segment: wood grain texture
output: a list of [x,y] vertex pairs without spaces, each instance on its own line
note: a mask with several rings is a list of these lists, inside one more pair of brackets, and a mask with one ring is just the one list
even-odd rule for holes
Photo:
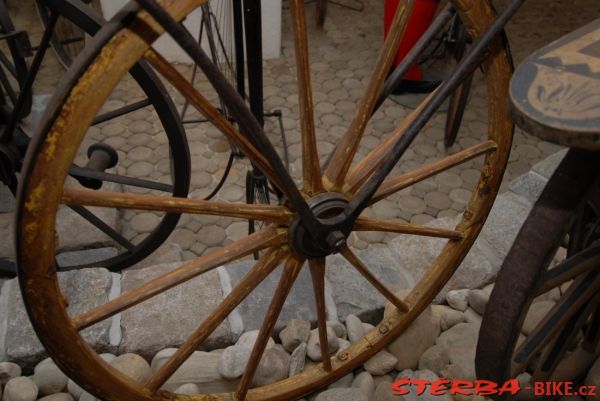
[[271,182],[280,187],[282,187],[273,169],[261,152],[220,112],[186,80],[184,76],[180,73],[162,56],[151,48],[145,52],[145,59],[149,61],[152,66],[188,100],[191,105],[195,108],[203,115],[230,140],[268,177]]
[[590,150],[600,150],[600,18],[591,23],[567,35],[530,55],[518,68],[511,82],[510,92],[511,116],[517,124],[527,132],[540,138],[561,145]]
[[74,189],[65,189],[62,198],[62,203],[69,205],[78,205],[143,210],[159,211],[177,213],[201,214],[232,217],[250,220],[260,220],[284,224],[290,223],[293,216],[286,207],[254,204],[247,204],[218,201],[149,195],[116,192]]
[[303,0],[290,0],[289,4],[294,42],[294,46],[296,58],[296,66],[298,89],[300,120],[300,124],[302,143],[302,156],[303,188],[309,195],[323,191],[322,176],[316,142],[316,134],[313,107],[312,87],[311,83],[308,44],[306,25],[305,9]]
[[317,259],[309,259],[308,262],[315,295],[317,314],[317,324],[323,367],[326,371],[331,371],[332,367],[327,332],[327,327],[326,323],[327,319],[326,313],[325,294],[325,271],[326,263],[325,258],[319,258]]
[[287,231],[279,229],[269,228],[257,232],[233,243],[226,245],[219,249],[182,265],[165,274],[151,280],[132,290],[123,293],[107,303],[90,310],[74,318],[73,325],[77,330],[81,330],[118,313],[165,291],[173,287],[220,266],[236,260],[268,247],[280,245],[287,241]]
[[463,235],[459,231],[432,227],[421,226],[413,224],[393,221],[359,217],[353,227],[355,231],[372,231],[391,232],[421,236],[443,238],[458,240],[462,239]]
[[368,281],[390,302],[401,312],[407,312],[410,310],[410,306],[406,302],[401,300],[373,275],[362,261],[347,247],[341,249],[341,253],[348,262]]
[[372,113],[378,97],[383,87],[384,81],[395,58],[399,42],[403,35],[414,5],[414,0],[404,0],[399,3],[387,37],[376,61],[374,69],[363,96],[358,105],[350,126],[333,152],[324,174],[325,178],[324,184],[328,190],[341,190],[348,171]]
[[489,140],[472,146],[438,161],[426,165],[419,168],[396,177],[386,179],[375,194],[371,199],[371,205],[401,190],[409,187],[417,183],[477,157],[495,151],[497,147],[496,142]]
[[245,400],[248,390],[258,367],[269,339],[270,339],[275,325],[283,307],[285,301],[303,265],[303,261],[292,255],[288,259],[285,264],[281,277],[261,326],[259,333],[250,355],[246,369],[242,377],[236,393],[237,399],[241,401]]
[[272,248],[266,252],[250,271],[245,275],[221,303],[206,319],[184,343],[150,378],[145,385],[152,391],[157,391],[173,374],[185,361],[209,336],[234,309],[290,254],[289,250],[284,246],[279,248]]

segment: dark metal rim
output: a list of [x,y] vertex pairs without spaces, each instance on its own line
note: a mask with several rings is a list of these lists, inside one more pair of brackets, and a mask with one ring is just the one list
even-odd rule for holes
[[[151,68],[145,62],[140,62],[131,69],[130,74],[148,98],[160,120],[168,139],[172,161],[173,179],[172,196],[186,197],[189,190],[191,170],[190,156],[185,132],[178,116],[177,111],[165,88]],[[70,270],[91,267],[105,267],[112,271],[118,271],[134,264],[144,259],[160,246],[169,236],[179,221],[180,214],[172,213],[166,213],[153,231],[146,236],[142,242],[114,257],[88,264],[65,266],[60,266],[60,270]],[[102,19],[93,13],[91,9],[75,0],[39,0],[47,7],[71,21],[90,35],[95,35],[105,23]],[[31,143],[26,160],[42,140],[40,132],[48,129],[39,130]],[[75,64],[73,69],[77,71],[79,77],[87,67],[87,63],[80,62]],[[89,46],[93,52],[94,47],[99,50],[104,41],[97,41],[94,46]],[[65,98],[66,94],[61,94],[61,98]],[[24,177],[28,170],[24,168]]]

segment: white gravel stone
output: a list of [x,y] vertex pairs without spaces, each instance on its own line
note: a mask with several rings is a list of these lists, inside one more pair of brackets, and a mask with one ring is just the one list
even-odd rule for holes
[[448,306],[444,305],[433,305],[431,306],[433,314],[439,317],[440,321],[440,327],[442,331],[444,331],[459,323],[466,321],[466,318],[464,314]]
[[351,346],[351,343],[347,340],[340,338],[338,338],[338,342],[339,346],[338,350],[336,354],[338,354]]
[[417,367],[419,359],[425,350],[433,346],[440,332],[440,324],[439,319],[432,312],[432,308],[427,308],[422,314],[418,316],[408,328],[396,339],[388,346],[388,351],[394,355],[398,360],[396,366],[396,370],[413,369]]
[[[321,361],[322,357],[321,353],[319,336],[318,329],[313,329],[310,333],[307,345],[307,354],[310,359],[314,361]],[[327,327],[327,336],[329,348],[330,353],[335,353],[339,348],[339,341],[335,334],[334,330],[330,327]]]
[[449,291],[446,295],[446,300],[449,306],[459,311],[463,312],[467,309],[468,305],[468,295],[470,290],[466,289],[462,289],[460,290],[453,290]]
[[256,386],[262,386],[274,383],[288,377],[289,371],[290,356],[282,346],[275,346],[273,348],[266,349],[258,366],[252,383]]
[[66,375],[60,370],[52,360],[48,358],[37,365],[34,369],[34,374],[31,378],[38,387],[40,396],[44,396],[62,392],[66,388],[68,379]]
[[351,314],[346,317],[346,325],[347,333],[349,341],[353,344],[363,338],[365,334],[365,332],[363,324],[360,320],[356,315]]
[[122,373],[139,382],[145,382],[150,377],[151,369],[147,361],[139,355],[131,353],[127,353],[118,356],[110,362],[110,365]]
[[315,399],[315,401],[368,401],[368,398],[361,392],[354,389],[348,388],[331,388],[320,393]]
[[325,323],[335,331],[337,337],[341,339],[347,339],[347,333],[345,325],[338,321],[328,321]]
[[363,327],[365,332],[365,334],[371,331],[375,326],[369,323],[363,323]]
[[4,386],[10,379],[21,376],[22,372],[21,367],[17,364],[10,362],[0,362],[0,387],[4,387]]
[[225,378],[231,380],[241,377],[245,370],[251,353],[251,349],[238,345],[235,345],[228,347],[221,353],[218,365],[218,372]]
[[529,335],[535,328],[538,324],[546,315],[554,305],[554,302],[550,301],[540,301],[538,302],[533,302],[530,307],[522,326],[521,330],[525,335]]
[[449,356],[447,350],[443,347],[436,344],[425,351],[421,356],[419,360],[418,369],[421,370],[429,370],[439,375],[441,375],[443,371],[450,362]]
[[398,361],[397,357],[390,353],[384,350],[382,350],[369,359],[364,365],[365,370],[374,376],[378,376],[386,374],[394,369]]
[[305,364],[306,360],[307,344],[302,342],[296,349],[294,349],[292,353],[290,358],[289,371],[289,377],[293,376],[303,371]]
[[296,319],[292,319],[285,328],[285,329],[280,332],[279,337],[285,349],[290,352],[294,350],[299,345],[304,342],[307,342],[310,332],[310,323],[307,321]]
[[341,388],[346,388],[350,387],[354,379],[354,375],[352,371],[346,375],[336,381],[332,383],[328,386],[328,389]]
[[57,393],[46,396],[42,398],[39,398],[38,401],[74,401],[74,399],[72,395],[68,393],[60,392],[62,393]]
[[176,389],[175,389],[174,393],[178,394],[191,395],[200,394],[200,390],[198,386],[196,384],[192,383],[187,383],[180,386]]
[[[257,339],[260,330],[252,330],[242,334],[236,343],[236,345],[242,346],[247,348],[252,349]],[[266,348],[270,348],[275,345],[275,341],[271,338],[269,338]]]
[[475,310],[470,307],[464,312],[464,314],[466,322],[471,323],[479,324],[480,325],[482,321],[482,316],[475,311]]
[[36,401],[39,391],[35,383],[30,379],[26,377],[21,376],[9,380],[4,388],[2,401]]
[[490,294],[483,290],[479,289],[470,290],[468,296],[468,301],[471,308],[476,312],[482,316],[485,311],[486,306],[489,299]]
[[375,390],[375,386],[373,377],[370,373],[365,371],[366,372],[362,372],[355,377],[351,385],[352,388],[356,388],[363,392],[363,393],[370,401],[372,397]]

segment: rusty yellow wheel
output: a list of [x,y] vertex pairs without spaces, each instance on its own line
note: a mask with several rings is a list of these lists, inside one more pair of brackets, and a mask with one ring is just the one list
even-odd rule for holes
[[[128,6],[97,35],[94,42],[57,95],[40,128],[38,142],[30,150],[19,201],[18,236],[19,281],[29,314],[39,338],[60,367],[83,387],[103,400],[293,400],[346,375],[393,340],[419,315],[450,278],[479,233],[497,193],[507,161],[513,130],[507,117],[505,100],[511,69],[510,55],[502,38],[494,40],[483,64],[488,98],[485,109],[490,118],[485,138],[455,153],[396,174],[392,170],[405,139],[420,132],[413,122],[431,119],[426,106],[435,92],[380,143],[362,158],[357,157],[360,142],[391,63],[413,2],[408,0],[399,6],[392,31],[384,44],[362,100],[358,103],[352,124],[322,169],[317,150],[311,90],[305,15],[301,0],[290,0],[297,65],[302,142],[302,183],[297,186],[241,98],[226,84],[213,65],[177,22],[198,7],[203,1],[185,0],[163,1],[160,6],[152,0],[142,0]],[[128,69],[143,57],[241,150],[283,194],[278,205],[260,205],[122,193],[67,189],[64,185],[68,170],[86,131],[94,116]],[[54,261],[56,212],[63,203],[81,205],[222,216],[269,222],[262,230],[184,264],[77,316],[70,316],[58,282]],[[315,292],[317,324],[321,338],[326,337],[324,287],[324,276],[328,256],[338,252],[382,295],[397,307],[375,328],[343,352],[322,361],[319,365],[285,380],[262,387],[252,387],[252,379],[287,294],[305,262],[311,274]],[[144,384],[122,375],[103,361],[81,335],[81,331],[219,266],[251,255],[259,250],[260,260],[178,349]],[[230,393],[188,396],[172,394],[160,388],[186,359],[196,350],[243,299],[278,266],[283,271],[247,366],[236,390]],[[381,220],[369,217],[367,208],[391,197],[400,190],[476,159],[481,172],[465,208],[455,227],[446,229],[407,223],[399,220]],[[352,251],[346,239],[357,231],[391,232],[430,239],[437,238],[446,245],[403,300],[389,290]],[[171,65],[150,47],[165,28],[202,68],[212,85],[228,103],[237,124],[233,125]],[[495,15],[487,1],[456,1],[456,5],[472,37],[479,37]],[[323,355],[331,355],[326,341],[321,341]]]

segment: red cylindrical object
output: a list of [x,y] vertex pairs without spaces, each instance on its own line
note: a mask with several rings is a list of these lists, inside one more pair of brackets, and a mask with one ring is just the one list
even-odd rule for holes
[[[400,42],[394,65],[397,66],[427,29],[433,20],[437,6],[437,0],[415,0],[414,8],[409,20],[403,37]],[[400,0],[385,0],[384,19],[384,33],[386,38],[389,31],[397,8]],[[416,62],[408,71],[404,77],[407,80],[423,80],[423,74]]]

